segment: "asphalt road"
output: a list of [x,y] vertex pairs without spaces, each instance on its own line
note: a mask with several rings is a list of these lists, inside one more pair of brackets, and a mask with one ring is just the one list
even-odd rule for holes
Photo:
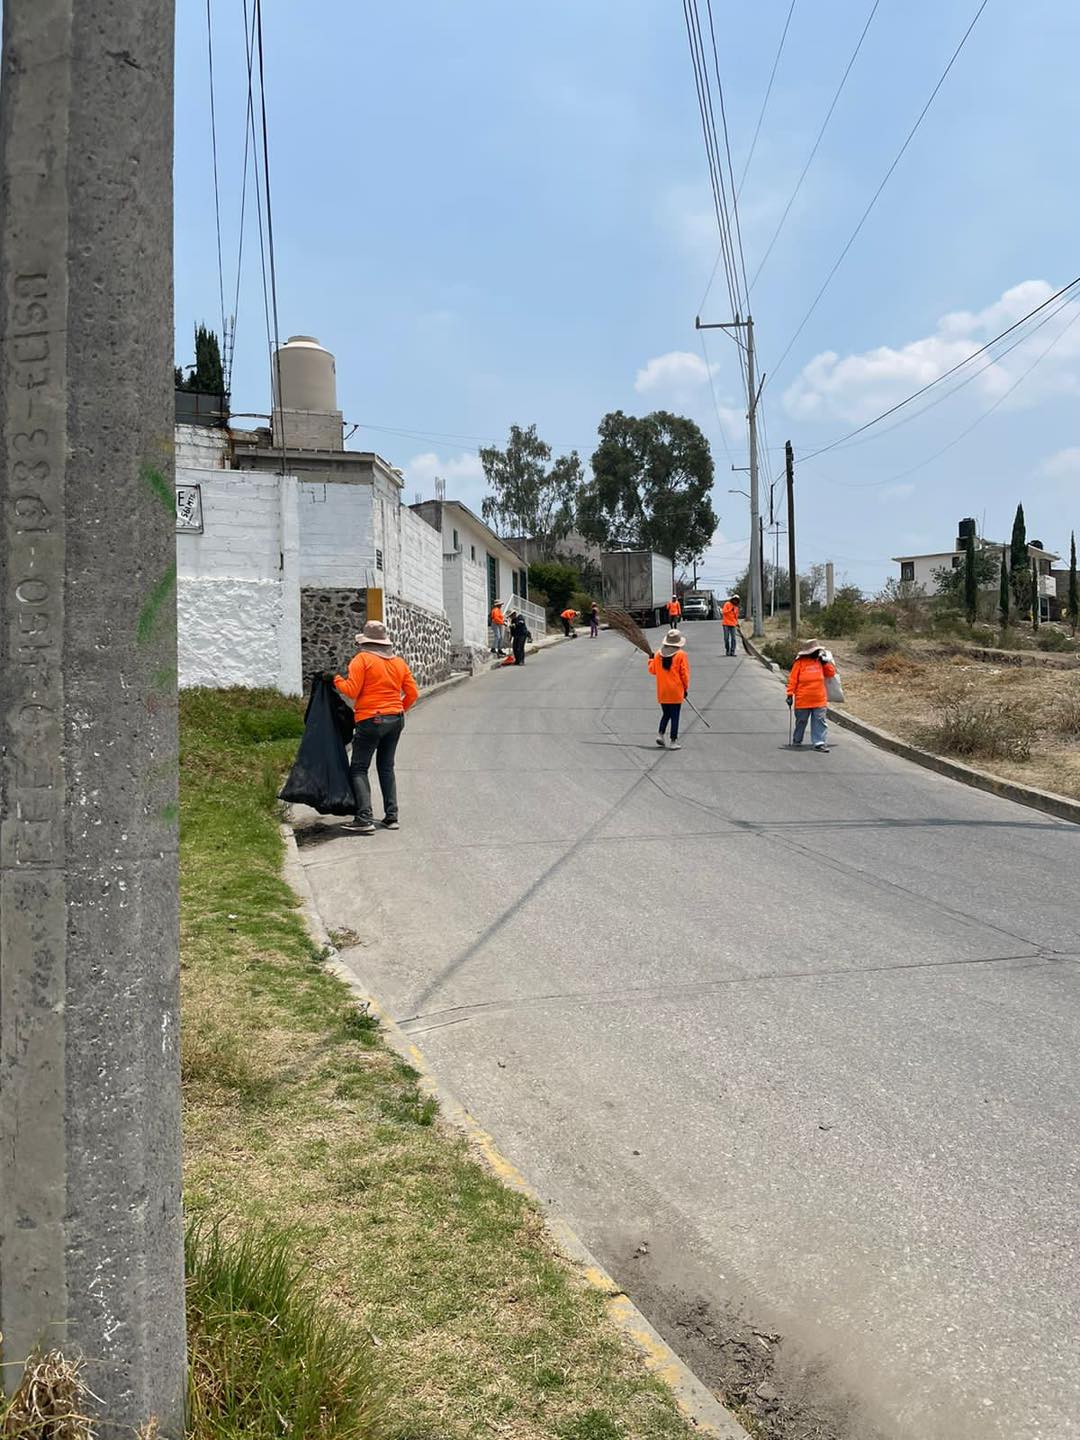
[[656,705],[643,658],[614,634],[561,646],[437,696],[411,716],[398,754],[403,830],[305,845],[302,852],[323,918],[360,936],[345,958],[418,1043],[433,1067],[705,1380],[717,1385],[748,1365],[767,1396],[830,1435],[954,1440],[1069,1440],[1080,1435],[1080,1252],[1077,1231],[1080,1035],[1080,829],[940,778],[834,729],[831,755],[789,751],[781,686],[752,660],[725,658],[718,624],[688,625],[694,698],[713,728],[690,718],[679,754],[655,748]]

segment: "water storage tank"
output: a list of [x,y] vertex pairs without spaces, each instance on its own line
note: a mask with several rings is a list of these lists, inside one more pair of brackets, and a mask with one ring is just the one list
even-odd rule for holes
[[[332,414],[337,411],[336,386],[336,370],[334,357],[312,336],[293,336],[278,350],[272,378],[276,409]],[[277,394],[278,372],[279,368],[282,395],[279,401]]]

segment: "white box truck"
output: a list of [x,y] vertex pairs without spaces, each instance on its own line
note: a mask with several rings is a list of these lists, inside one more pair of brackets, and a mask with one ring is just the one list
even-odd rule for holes
[[646,627],[666,624],[667,616],[666,606],[673,593],[673,563],[669,558],[647,551],[617,551],[603,553],[602,558],[603,602],[626,611],[639,623]]

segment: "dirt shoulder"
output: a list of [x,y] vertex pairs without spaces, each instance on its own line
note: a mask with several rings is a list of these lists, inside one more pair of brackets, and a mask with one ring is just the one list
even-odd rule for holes
[[[837,659],[849,713],[908,741],[1015,782],[1080,800],[1080,657],[1064,653],[995,651],[992,646],[968,643],[961,637],[939,639],[897,632],[892,643],[881,627],[869,627],[860,634],[825,640]],[[765,645],[787,637],[786,621],[767,623]]]

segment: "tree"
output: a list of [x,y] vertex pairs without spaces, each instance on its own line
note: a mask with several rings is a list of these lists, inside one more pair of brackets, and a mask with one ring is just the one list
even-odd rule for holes
[[226,394],[222,359],[217,334],[200,323],[195,330],[195,366],[186,379],[180,366],[175,367],[175,384],[177,389],[215,395]]
[[963,576],[964,607],[969,623],[974,624],[977,614],[979,586],[977,571],[977,554],[974,535],[969,532],[966,537]]
[[652,550],[671,559],[677,566],[694,564],[708,547],[718,523],[710,498],[713,481],[713,463],[705,437],[694,421],[661,410],[638,418],[616,411],[604,416],[599,428],[600,442],[592,457],[592,479],[580,489],[578,500],[578,526],[584,537],[608,549],[631,548]]
[[1014,600],[1018,610],[1022,615],[1030,603],[1031,596],[1030,573],[1030,562],[1027,545],[1025,518],[1022,504],[1018,504],[1014,521],[1010,546],[1010,583]]
[[581,587],[581,578],[578,570],[571,566],[560,562],[535,562],[529,566],[529,581],[530,591],[539,591],[545,594],[550,605],[557,614],[566,608],[572,594]]
[[1001,557],[999,592],[999,611],[1002,627],[1008,627],[1010,619],[1010,592],[1009,575],[1005,551],[1003,547]]
[[507,448],[485,447],[478,452],[490,492],[482,501],[482,516],[501,537],[521,537],[534,541],[542,557],[551,558],[559,541],[573,528],[575,498],[584,475],[581,462],[576,450],[551,462],[552,448],[538,437],[535,423],[525,429],[511,424]]
[[970,535],[965,541],[964,561],[960,565],[940,567],[932,572],[937,594],[952,601],[956,605],[967,606],[967,561],[968,541],[974,552],[973,564],[976,591],[993,586],[998,577],[998,567],[995,549],[982,546],[975,546],[974,537]]
[[1071,628],[1074,635],[1080,622],[1080,590],[1078,586],[1075,532],[1071,532],[1068,588],[1068,612]]

